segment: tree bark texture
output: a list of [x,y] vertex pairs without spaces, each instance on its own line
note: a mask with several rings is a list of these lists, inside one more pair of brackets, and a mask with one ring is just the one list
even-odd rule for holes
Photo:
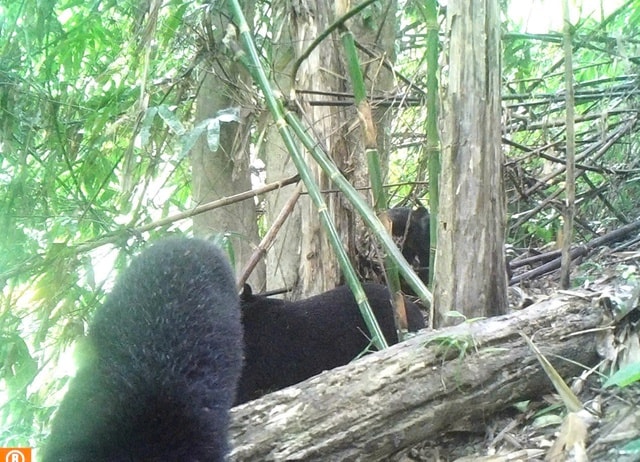
[[[251,124],[244,112],[239,122],[221,123],[219,146],[215,153],[210,150],[204,133],[199,139],[195,146],[191,157],[194,201],[198,205],[219,199],[251,189],[249,144]],[[234,267],[237,273],[242,269],[249,259],[259,241],[255,201],[241,201],[202,214],[196,215],[193,219],[195,235],[205,236],[217,233],[226,233],[232,243],[234,258]],[[249,81],[248,75],[239,64],[219,56],[209,56],[202,70],[202,82],[197,95],[195,124],[215,116],[218,111],[235,106],[241,105],[241,91],[243,83]],[[249,278],[249,282],[255,287],[264,287],[265,267],[262,263]],[[212,30],[211,35],[217,40],[222,41],[222,34],[225,30],[225,20],[220,20]],[[221,48],[215,43],[209,43],[210,50]],[[216,14],[212,12],[212,17],[217,18]]]
[[500,70],[499,13],[497,0],[455,0],[448,3],[448,32],[450,36],[448,92],[445,99],[445,115],[440,193],[440,211],[438,227],[438,245],[435,267],[434,301],[436,310],[436,327],[444,323],[446,311],[456,310],[471,318],[494,315],[503,313],[507,305],[504,251],[506,217],[502,169],[503,159],[500,143]]
[[[322,232],[318,213],[307,196],[303,195],[294,211],[294,215],[284,226],[267,259],[268,275],[268,288],[295,287],[294,298],[320,293],[334,285],[337,272],[336,261],[327,239]],[[274,57],[274,73],[273,78],[282,94],[289,95],[293,89],[291,75],[293,63],[332,20],[332,10],[325,1],[315,2],[300,2],[294,5],[286,3],[275,4],[273,18],[282,18],[273,24],[274,31],[278,31],[273,45]],[[336,45],[330,38],[317,47],[301,65],[295,77],[295,90],[322,90],[329,91],[337,86],[335,75],[341,75]],[[263,147],[268,148],[264,157],[268,181],[290,175],[295,168],[275,126],[271,126],[267,131],[267,142]],[[304,122],[313,127],[312,135],[329,151],[332,147],[330,134],[338,132],[338,120],[327,106],[306,107],[303,102]],[[268,197],[267,220],[275,218],[289,197],[282,194]],[[321,188],[326,188],[326,181],[313,161],[309,160],[308,165],[314,171]],[[319,101],[329,97],[318,96]]]
[[[315,2],[281,3],[275,4],[273,18],[282,18],[274,23],[274,79],[281,94],[290,95],[293,89],[300,108],[300,116],[309,129],[309,133],[329,155],[355,187],[369,186],[367,166],[360,130],[354,130],[358,122],[355,106],[338,104],[352,99],[342,96],[353,91],[347,76],[342,45],[338,33],[330,34],[306,59],[299,68],[292,83],[291,74],[293,64],[307,49],[320,33],[336,20],[334,2],[324,0]],[[268,288],[295,287],[293,298],[301,298],[329,290],[337,285],[341,276],[341,271],[326,235],[322,229],[316,208],[306,196],[302,196],[290,220],[286,223],[267,258]],[[358,39],[380,58],[372,60],[370,55],[363,55],[361,63],[369,63],[364,71],[368,86],[382,93],[393,85],[393,76],[379,62],[392,56],[395,37],[395,14],[396,4],[395,0],[388,4],[388,8],[373,15],[355,17],[349,23]],[[362,227],[357,229],[355,213],[339,193],[327,193],[324,198],[342,241],[350,254],[354,253],[357,235],[361,234]],[[275,127],[267,128],[264,155],[268,182],[289,176],[295,169]],[[285,191],[279,195],[270,195],[267,206],[267,220],[277,215],[288,198]],[[333,186],[311,157],[307,156],[308,164],[322,190],[332,190]],[[384,149],[388,138],[385,130],[379,126],[378,144]],[[376,122],[386,121],[384,111],[375,111]]]
[[[232,460],[243,461],[376,461],[423,441],[438,438],[441,433],[459,426],[461,421],[483,432],[484,418],[515,402],[535,397],[551,390],[552,386],[535,357],[520,334],[525,333],[531,338],[565,379],[577,375],[581,369],[575,364],[592,365],[597,361],[595,328],[602,325],[604,317],[602,308],[584,298],[567,296],[544,301],[519,312],[422,334],[384,351],[367,356],[348,365],[319,375],[299,384],[232,409]],[[461,350],[452,344],[452,339],[467,351]]]

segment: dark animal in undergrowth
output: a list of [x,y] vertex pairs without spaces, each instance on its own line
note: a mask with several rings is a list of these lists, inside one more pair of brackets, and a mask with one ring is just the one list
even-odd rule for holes
[[392,224],[392,235],[400,239],[400,246],[403,255],[408,262],[414,266],[416,273],[425,284],[428,282],[429,268],[430,234],[430,217],[426,208],[421,206],[415,209],[408,207],[396,207],[392,208],[387,211],[388,216]]
[[[346,285],[304,300],[293,302],[253,295],[250,288],[245,285],[245,291],[241,298],[241,307],[245,338],[245,362],[238,390],[237,405],[256,398],[265,394],[298,383],[319,373],[348,363],[371,346],[367,329],[352,292]],[[398,342],[389,291],[384,285],[365,283],[363,287],[384,336],[390,345]],[[423,315],[417,305],[405,299],[408,325],[408,330],[413,332],[425,327]]]
[[234,275],[224,253],[207,241],[192,239],[170,239],[152,246],[135,259],[119,279],[92,321],[85,344],[84,358],[54,419],[50,436],[45,447],[43,462],[207,462],[224,460],[228,447],[227,437],[229,416],[242,366],[242,328]]

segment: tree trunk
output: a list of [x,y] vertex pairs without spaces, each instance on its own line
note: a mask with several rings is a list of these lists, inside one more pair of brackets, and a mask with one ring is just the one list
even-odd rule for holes
[[[251,127],[246,115],[241,115],[240,122],[220,123],[220,136],[218,149],[213,153],[209,147],[205,134],[201,135],[193,150],[192,156],[193,198],[197,205],[219,199],[251,189],[250,170],[249,131]],[[236,274],[240,271],[249,259],[259,241],[255,205],[254,201],[243,201],[197,215],[193,219],[195,235],[205,236],[216,234],[226,234],[232,245]],[[202,70],[202,82],[197,95],[195,124],[215,116],[218,111],[239,105],[241,100],[237,93],[242,86],[237,83],[249,80],[247,74],[238,63],[224,60],[222,56],[210,56]],[[265,271],[264,264],[260,264],[248,280],[255,287],[260,288],[264,287]],[[225,29],[224,20],[218,22],[208,35],[221,42]],[[218,46],[214,43],[210,43],[209,48],[214,51]],[[217,13],[211,12],[211,18],[218,18]]]
[[500,55],[498,9],[497,0],[452,0],[447,7],[450,58],[448,92],[445,101],[445,119],[440,190],[440,206],[438,244],[435,268],[434,303],[436,310],[436,327],[447,322],[446,313],[451,310],[461,311],[468,319],[504,313],[507,306],[504,248],[506,219],[502,167],[500,120]]
[[[321,228],[319,216],[308,196],[303,195],[289,220],[285,224],[267,258],[268,287],[275,289],[284,286],[296,288],[294,298],[321,292],[331,287],[336,274],[335,257]],[[331,22],[332,11],[325,1],[317,2],[301,2],[293,6],[287,3],[275,4],[273,29],[277,32],[278,41],[273,44],[274,81],[281,92],[286,95],[290,94],[292,81],[291,75],[292,65],[324,28]],[[342,74],[338,67],[337,51],[332,40],[325,40],[301,65],[295,79],[296,90],[309,89],[329,91],[337,86],[335,75]],[[267,132],[267,140],[264,144],[264,159],[266,166],[267,182],[291,175],[295,168],[276,128],[272,126]],[[313,134],[329,151],[332,147],[330,134],[339,131],[337,121],[327,106],[315,106],[311,108],[303,103],[304,121],[313,127]],[[288,198],[284,193],[268,197],[267,221],[271,222],[277,215]],[[326,182],[313,161],[309,161],[310,168],[317,172],[315,176],[322,188],[326,188]]]
[[[334,104],[352,90],[351,83],[347,81],[340,36],[333,34],[328,37],[307,57],[298,70],[294,80],[297,99],[301,105],[302,119],[313,136],[356,188],[369,185],[367,166],[360,131],[352,129],[357,121],[355,107]],[[293,298],[316,294],[335,287],[341,276],[341,271],[327,238],[321,227],[318,213],[308,197],[302,196],[293,214],[282,229],[282,233],[269,253],[267,261],[268,287],[275,288],[297,286]],[[274,4],[274,8],[287,8],[275,11],[272,18],[282,18],[272,24],[279,42],[274,42],[274,80],[282,94],[289,95],[291,91],[291,69],[294,62],[329,24],[336,20],[334,2],[324,1]],[[395,37],[395,0],[385,10],[373,16],[357,16],[351,20],[356,36],[372,50],[383,42],[380,59],[393,59],[393,48]],[[268,182],[291,175],[294,167],[276,129],[267,130],[264,156]],[[339,193],[327,193],[325,199],[337,229],[350,254],[354,254],[357,231],[354,213]],[[393,85],[393,75],[380,65],[380,61],[367,56],[360,61],[370,63],[365,72],[368,85],[382,93]],[[267,222],[278,214],[288,197],[286,192],[268,197]],[[309,164],[322,190],[330,190],[334,187],[309,156]],[[387,138],[386,131],[379,126],[379,146],[384,154]],[[385,113],[381,110],[374,112],[378,122],[385,120]]]
[[[582,369],[574,364],[593,365],[596,361],[597,333],[589,330],[602,325],[603,309],[588,302],[585,297],[565,297],[545,301],[509,315],[468,323],[443,330],[419,335],[401,344],[233,409],[232,414],[232,460],[251,461],[284,460],[327,461],[383,460],[392,454],[459,426],[461,421],[483,430],[485,417],[517,401],[533,398],[551,390],[551,384],[534,355],[520,334],[525,333],[536,343],[561,375],[566,378],[576,375]],[[583,330],[583,335],[566,335]]]

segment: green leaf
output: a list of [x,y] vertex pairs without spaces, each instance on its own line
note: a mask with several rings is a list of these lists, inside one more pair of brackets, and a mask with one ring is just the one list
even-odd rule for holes
[[624,387],[640,381],[640,362],[636,363],[633,363],[626,366],[619,370],[610,377],[603,385],[605,387],[613,386]]
[[640,454],[640,439],[636,439],[626,444],[621,448],[620,447],[620,452],[624,454]]
[[176,135],[181,136],[186,132],[186,130],[181,122],[173,111],[171,111],[167,105],[162,105],[158,107],[158,115],[166,122],[169,127]]

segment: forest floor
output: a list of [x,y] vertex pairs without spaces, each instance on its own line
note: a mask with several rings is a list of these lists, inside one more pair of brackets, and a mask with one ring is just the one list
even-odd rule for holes
[[[625,462],[640,461],[640,381],[625,387],[603,387],[604,377],[611,374],[612,364],[640,362],[640,309],[638,301],[640,294],[640,250],[627,248],[616,252],[606,248],[575,267],[572,277],[574,286],[601,292],[608,302],[628,307],[627,313],[609,337],[609,342],[597,347],[603,359],[597,367],[585,370],[581,377],[564,377],[565,381],[572,389],[584,407],[576,419],[567,418],[566,408],[558,395],[550,394],[533,401],[517,403],[495,415],[487,416],[483,424],[460,422],[460,428],[442,435],[437,441],[425,441],[388,459],[395,462],[545,461],[554,460]],[[517,309],[558,293],[558,270],[510,287],[513,309]],[[522,268],[517,272],[532,271]]]

